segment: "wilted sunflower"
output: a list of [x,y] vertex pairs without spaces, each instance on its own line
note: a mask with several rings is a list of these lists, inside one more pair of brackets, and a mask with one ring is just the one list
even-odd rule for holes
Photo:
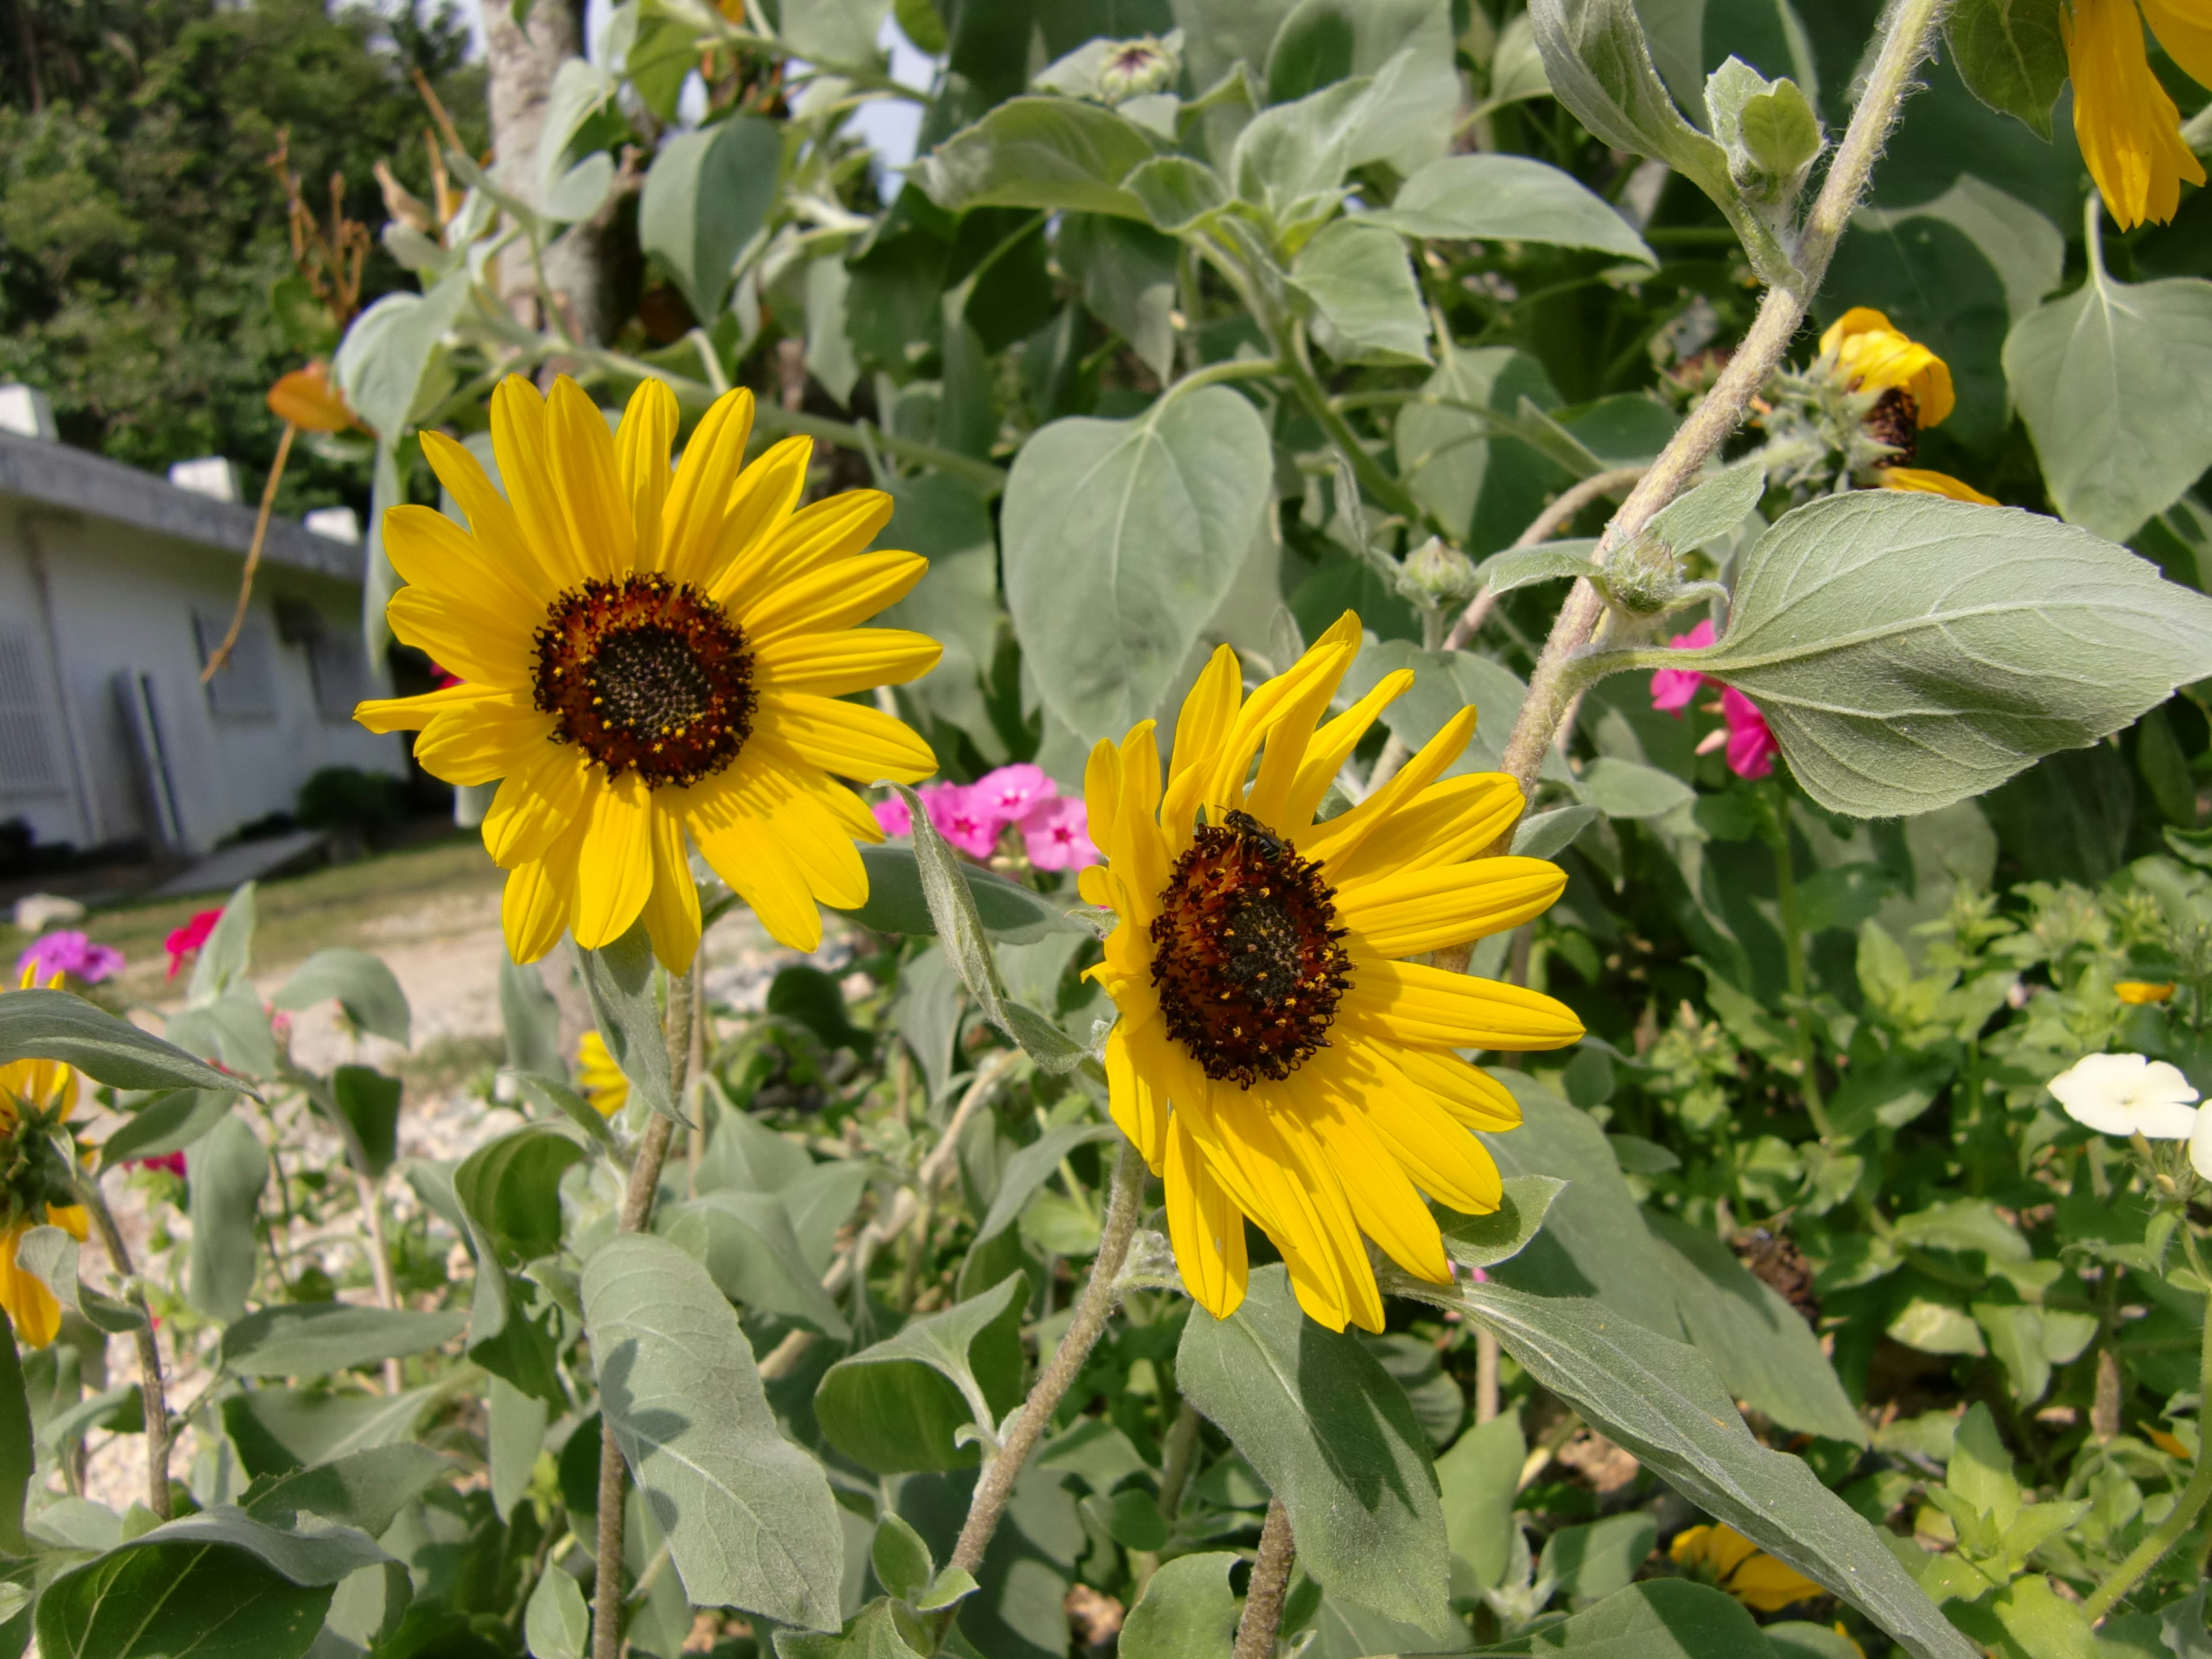
[[[0,1232],[0,1306],[9,1316],[20,1344],[38,1348],[51,1344],[59,1329],[60,1309],[46,1284],[16,1265],[16,1252],[24,1235],[38,1224],[60,1225],[82,1243],[88,1235],[88,1215],[81,1206],[52,1203],[45,1196],[21,1197],[10,1193],[7,1200],[8,1216]],[[77,1075],[65,1062],[26,1058],[0,1066],[0,1143],[12,1150],[25,1119],[66,1120],[77,1098]],[[24,969],[18,989],[31,989],[37,984],[35,968]],[[35,1169],[41,1159],[19,1155],[10,1162]],[[59,989],[64,975],[56,971],[46,988]]]
[[883,838],[868,806],[837,779],[918,781],[936,768],[930,747],[896,719],[842,697],[927,672],[942,647],[920,633],[854,626],[904,596],[927,567],[909,551],[862,552],[892,511],[883,492],[854,490],[799,508],[811,445],[787,439],[740,471],[754,404],[742,388],[715,402],[672,471],[678,406],[662,382],[642,383],[614,434],[587,394],[564,376],[544,400],[526,380],[510,376],[492,398],[492,437],[504,495],[464,447],[433,431],[422,434],[424,453],[471,527],[422,506],[394,507],[385,519],[384,545],[406,585],[386,608],[392,631],[463,681],[422,696],[363,702],[356,716],[374,731],[420,730],[415,756],[432,775],[459,785],[502,781],[482,827],[487,849],[510,873],[503,901],[504,933],[515,961],[537,960],[568,931],[586,949],[613,941],[642,916],[660,962],[678,969],[692,961],[702,923],[684,842],[689,838],[781,944],[810,951],[820,943],[818,902],[849,908],[865,902],[868,882],[853,842]]
[[1342,815],[1316,823],[1316,809],[1370,724],[1413,680],[1401,670],[1334,720],[1321,720],[1362,642],[1358,619],[1349,612],[1293,666],[1244,699],[1235,653],[1218,651],[1182,708],[1164,790],[1152,721],[1092,750],[1085,785],[1092,837],[1109,861],[1082,871],[1082,895],[1117,913],[1097,975],[1121,1011],[1105,1051],[1113,1116],[1164,1181],[1176,1259],[1193,1297],[1219,1318],[1236,1309],[1247,1286],[1244,1219],[1255,1221],[1282,1254],[1300,1304],[1319,1323],[1381,1329],[1383,1312],[1362,1233],[1412,1274],[1443,1284],[1451,1272],[1423,1191],[1461,1212],[1494,1211],[1502,1194],[1496,1164],[1470,1129],[1510,1129],[1521,1116],[1512,1095],[1454,1051],[1547,1049],[1577,1041],[1583,1028],[1568,1007],[1537,993],[1401,959],[1514,927],[1549,907],[1565,879],[1554,865],[1522,857],[1474,858],[1519,815],[1522,795],[1512,778],[1495,774],[1441,778],[1473,734],[1475,711],[1464,708],[1389,781]]
[[2074,93],[2075,128],[2083,158],[2114,221],[2124,231],[2145,221],[2171,222],[2179,208],[2180,183],[2205,184],[2206,170],[2180,134],[2180,113],[2149,63],[2144,36],[2146,21],[2171,58],[2197,82],[2212,87],[2212,9],[2201,0],[2071,0],[2061,15]]
[[1864,480],[1884,489],[1934,494],[1978,504],[1996,505],[1993,499],[1946,473],[1912,466],[1920,431],[1940,425],[1955,408],[1955,397],[1948,366],[1933,350],[1895,329],[1885,313],[1872,307],[1853,307],[1821,335],[1821,362],[1850,392],[1870,401],[1860,419],[1876,447]]

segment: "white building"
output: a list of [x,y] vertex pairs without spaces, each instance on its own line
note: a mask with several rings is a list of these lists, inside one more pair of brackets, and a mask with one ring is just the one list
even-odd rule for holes
[[321,767],[342,765],[402,775],[402,738],[368,733],[349,719],[358,698],[389,694],[381,665],[370,665],[360,638],[364,549],[281,519],[271,520],[247,618],[228,665],[203,687],[202,665],[227,631],[255,520],[253,508],[185,489],[159,477],[45,438],[0,431],[0,820],[26,819],[40,841],[88,847],[136,837],[179,851],[200,853],[243,823],[293,806],[301,783]]

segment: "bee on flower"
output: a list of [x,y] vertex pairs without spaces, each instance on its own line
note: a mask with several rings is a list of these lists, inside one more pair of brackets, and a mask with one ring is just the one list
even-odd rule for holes
[[[69,1118],[76,1101],[80,1080],[70,1066],[58,1060],[23,1059],[0,1066],[0,1309],[5,1309],[20,1345],[40,1348],[52,1342],[59,1328],[60,1306],[45,1282],[17,1265],[16,1254],[24,1235],[38,1225],[58,1225],[82,1243],[89,1234],[87,1212],[71,1201],[67,1171],[60,1168],[47,1132]],[[35,965],[25,966],[17,989],[28,990],[40,986]],[[64,975],[57,969],[45,981],[43,989],[60,989]]]

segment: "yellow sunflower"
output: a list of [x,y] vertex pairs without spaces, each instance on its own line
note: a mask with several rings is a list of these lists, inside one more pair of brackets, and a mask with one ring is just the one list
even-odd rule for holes
[[356,716],[374,731],[419,730],[415,755],[433,775],[459,785],[501,781],[482,830],[492,858],[508,872],[502,921],[514,960],[538,959],[568,931],[586,949],[615,940],[642,916],[659,961],[674,970],[690,963],[701,927],[686,837],[783,945],[811,951],[822,935],[817,902],[850,908],[866,901],[867,878],[853,842],[883,839],[868,806],[839,779],[915,781],[936,769],[929,746],[900,721],[845,696],[927,672],[942,647],[920,633],[854,626],[904,596],[927,567],[910,551],[863,552],[892,511],[883,492],[855,490],[799,507],[811,445],[789,439],[742,467],[754,404],[741,388],[713,404],[672,470],[678,410],[665,384],[644,382],[613,434],[589,396],[564,377],[544,399],[526,380],[510,376],[492,398],[492,438],[504,494],[463,446],[432,431],[422,434],[426,456],[470,524],[467,531],[423,506],[394,507],[385,519],[384,545],[406,585],[387,606],[389,625],[463,682],[421,696],[362,702]]
[[1979,504],[1997,505],[1992,498],[1946,473],[1912,466],[1919,432],[1940,425],[1955,408],[1955,396],[1948,366],[1933,350],[1895,329],[1885,313],[1873,307],[1856,307],[1846,311],[1821,337],[1821,361],[1850,392],[1873,398],[1862,420],[1869,434],[1885,447],[1868,481],[1885,489],[1935,494]]
[[1514,1097],[1455,1051],[1548,1049],[1577,1041],[1583,1027],[1565,1005],[1531,991],[1402,959],[1516,927],[1549,907],[1565,884],[1556,866],[1527,858],[1475,856],[1517,818],[1519,787],[1503,774],[1442,777],[1472,736],[1475,711],[1464,708],[1387,783],[1342,815],[1316,823],[1316,809],[1370,726],[1413,678],[1401,670],[1334,720],[1322,717],[1362,642],[1358,618],[1348,612],[1294,666],[1244,698],[1235,652],[1218,651],[1182,708],[1164,787],[1152,721],[1092,750],[1085,784],[1091,834],[1108,861],[1081,872],[1082,896],[1117,915],[1097,975],[1121,1014],[1106,1043],[1112,1115],[1165,1182],[1168,1221],[1179,1268],[1194,1299],[1220,1318],[1237,1307],[1247,1285],[1244,1219],[1255,1221],[1283,1256],[1302,1307],[1321,1324],[1381,1329],[1383,1311],[1362,1234],[1412,1274],[1443,1284],[1451,1271],[1424,1192],[1463,1213],[1494,1211],[1502,1189],[1494,1161],[1470,1129],[1507,1130],[1520,1121]]
[[586,1030],[579,1040],[576,1059],[578,1082],[587,1101],[602,1116],[612,1118],[626,1106],[629,1093],[629,1080],[613,1057],[598,1030]]
[[1826,1595],[1825,1589],[1783,1561],[1759,1550],[1756,1545],[1729,1526],[1710,1524],[1690,1528],[1677,1534],[1669,1547],[1669,1558],[1678,1565],[1698,1571],[1748,1608],[1772,1613],[1796,1603]]
[[[88,1235],[88,1217],[82,1206],[35,1200],[9,1202],[10,1215],[0,1232],[0,1306],[9,1316],[20,1344],[40,1348],[52,1342],[59,1328],[60,1306],[44,1282],[16,1265],[16,1253],[23,1235],[39,1224],[60,1225],[82,1243]],[[65,1120],[76,1103],[79,1087],[76,1073],[64,1062],[26,1058],[0,1066],[0,1136],[12,1136],[26,1115]],[[28,990],[37,985],[35,969],[26,967],[17,988]],[[60,989],[64,976],[58,969],[48,980],[46,988]]]
[[2080,149],[2108,210],[2123,231],[2148,221],[2170,222],[2179,208],[2180,183],[2205,184],[2206,170],[2181,137],[2179,110],[2150,65],[2143,33],[2146,21],[2172,61],[2198,83],[2212,87],[2212,8],[2203,0],[2073,0],[2061,15],[2075,96],[2075,125]]

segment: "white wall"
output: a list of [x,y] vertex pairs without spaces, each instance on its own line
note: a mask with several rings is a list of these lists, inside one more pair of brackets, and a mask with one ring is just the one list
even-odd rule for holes
[[[65,514],[18,501],[0,502],[0,622],[39,622],[34,557],[42,559],[66,694],[70,744],[88,785],[84,799],[0,797],[0,817],[27,816],[44,839],[70,839],[81,846],[152,832],[130,733],[112,688],[118,670],[137,670],[150,676],[186,846],[203,850],[244,823],[293,806],[300,784],[319,767],[342,764],[401,775],[404,755],[398,735],[378,736],[319,708],[307,648],[276,640],[276,603],[281,597],[307,603],[334,636],[358,635],[360,591],[343,581],[265,563],[258,575],[251,614],[269,639],[273,694],[269,714],[217,714],[198,678],[202,661],[194,614],[228,618],[243,562],[238,556],[85,515]],[[383,694],[380,666],[368,695]]]

